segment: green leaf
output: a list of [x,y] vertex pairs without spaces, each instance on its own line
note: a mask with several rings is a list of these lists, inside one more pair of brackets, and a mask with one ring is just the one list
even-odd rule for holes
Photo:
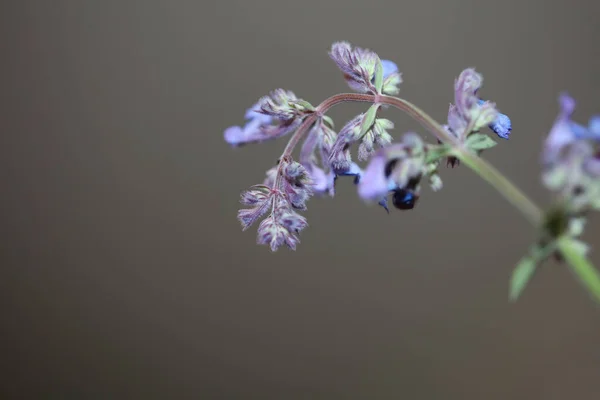
[[581,250],[581,246],[574,242],[574,240],[566,237],[560,239],[558,245],[562,255],[567,262],[571,267],[572,271],[576,274],[582,283],[595,299],[600,302],[600,274],[583,254]]
[[294,106],[294,107],[300,111],[306,112],[307,111],[311,112],[315,111],[315,109],[310,103],[306,101],[301,99],[297,99],[290,103]]
[[468,136],[466,143],[467,147],[475,151],[478,151],[494,147],[497,143],[487,135],[479,133],[475,133]]
[[428,164],[436,161],[451,154],[452,149],[450,145],[444,144],[438,144],[440,145],[432,144],[427,144],[427,151],[425,161],[426,164]]
[[509,294],[509,300],[513,302],[517,300],[528,283],[531,279],[538,265],[546,259],[551,254],[556,250],[556,242],[551,242],[542,247],[536,245],[531,248],[528,255],[524,256],[519,262],[513,271],[511,278]]
[[334,127],[334,122],[332,118],[328,116],[324,115],[322,117],[326,124],[328,124],[329,127],[333,129]]
[[533,275],[535,271],[537,265],[537,261],[530,256],[524,256],[519,262],[513,271],[510,284],[510,290],[509,297],[510,301],[516,301],[522,292]]
[[383,68],[381,60],[377,57],[375,68],[374,81],[375,86],[377,93],[381,93],[382,92],[383,82]]
[[361,123],[361,125],[359,137],[362,137],[364,135],[371,129],[376,118],[376,115],[380,105],[376,104],[373,104],[368,110],[365,114]]

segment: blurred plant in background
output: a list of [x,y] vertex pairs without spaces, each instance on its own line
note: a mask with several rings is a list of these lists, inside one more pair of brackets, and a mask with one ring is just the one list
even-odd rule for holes
[[[267,172],[263,182],[242,193],[241,203],[248,207],[238,211],[238,217],[244,230],[260,220],[257,242],[269,246],[273,252],[284,245],[294,250],[299,242],[299,233],[308,226],[307,220],[297,212],[306,209],[306,202],[313,194],[334,196],[337,177],[351,176],[358,188],[358,195],[368,201],[376,202],[389,212],[388,196],[396,209],[407,210],[414,208],[421,194],[421,186],[424,181],[434,192],[443,188],[438,168],[443,161],[452,168],[464,164],[494,187],[529,220],[538,231],[538,238],[513,271],[509,295],[511,300],[516,300],[539,265],[550,256],[567,263],[596,299],[600,301],[600,275],[586,258],[588,246],[579,239],[589,212],[600,209],[600,116],[594,116],[586,127],[571,120],[576,102],[565,93],[560,96],[560,113],[546,140],[541,159],[543,184],[553,193],[554,200],[548,210],[543,211],[497,170],[480,157],[481,153],[497,145],[490,132],[502,139],[509,139],[512,128],[510,117],[499,112],[495,104],[478,96],[484,80],[472,67],[462,71],[454,82],[454,103],[450,105],[446,123],[441,125],[416,106],[396,96],[400,91],[402,76],[393,60],[382,60],[374,51],[352,46],[345,41],[332,44],[329,55],[341,71],[346,82],[356,93],[336,94],[315,107],[289,91],[278,89],[263,97],[245,113],[245,126],[231,126],[224,131],[225,140],[234,147],[292,135],[275,166]],[[391,106],[403,111],[418,121],[438,139],[433,143],[427,143],[416,132],[405,133],[399,142],[394,143],[390,131],[395,127],[393,122],[380,116],[382,110]],[[333,106],[344,102],[362,102],[370,104],[366,110],[349,121],[338,131],[326,113]],[[369,161],[364,169],[352,159],[352,149],[357,147],[357,161]],[[292,154],[302,141],[298,161],[294,160]]]

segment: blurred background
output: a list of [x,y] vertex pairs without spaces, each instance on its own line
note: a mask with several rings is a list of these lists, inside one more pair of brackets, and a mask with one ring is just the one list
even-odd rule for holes
[[[515,209],[467,168],[441,169],[445,189],[433,195],[427,188],[413,212],[385,211],[360,201],[350,179],[340,180],[336,198],[311,199],[306,216],[310,224],[297,251],[274,252],[255,244],[256,226],[243,233],[236,218],[240,191],[262,180],[285,146],[286,139],[233,150],[222,140],[225,127],[242,123],[245,110],[268,91],[282,86],[314,104],[348,88],[327,53],[332,42],[344,39],[397,62],[404,78],[400,94],[443,122],[453,95],[453,79],[466,67],[476,67],[486,78],[481,95],[496,102],[513,120],[512,137],[484,155],[541,205],[550,201],[539,180],[539,147],[557,115],[557,95],[565,89],[578,100],[577,119],[583,122],[600,110],[599,3],[593,0],[363,1],[348,0],[48,1],[3,1],[0,6],[2,63],[0,170],[3,184],[0,276],[3,398],[77,399],[174,398],[225,399],[583,399],[597,394],[600,371],[600,311],[567,268],[553,262],[544,265],[517,304],[507,302],[510,271],[535,238],[535,232]],[[584,238],[596,248],[590,257],[600,266],[600,218],[594,217]],[[395,135],[422,128],[400,112],[389,110],[385,115],[396,122]],[[339,128],[365,105],[338,105],[331,113]]]

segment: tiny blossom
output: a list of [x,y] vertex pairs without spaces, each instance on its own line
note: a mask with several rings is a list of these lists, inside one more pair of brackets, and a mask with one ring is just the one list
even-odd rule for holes
[[[260,223],[258,230],[257,243],[262,244],[268,244],[274,252],[284,244],[294,250],[299,240],[296,235],[307,226],[306,219],[293,210],[295,209],[306,210],[306,202],[312,194],[312,187],[313,183],[306,170],[299,162],[283,160],[279,164],[268,172],[266,181],[270,181],[268,185],[255,185],[241,195],[241,203],[251,208],[239,210],[238,216],[244,231],[271,210],[271,214]],[[281,181],[276,180],[277,171],[281,172]]]
[[353,48],[348,42],[337,42],[332,45],[330,56],[344,74],[346,81],[351,88],[359,92],[370,93],[377,93],[373,81],[376,65],[378,61],[378,56],[372,51],[358,47]]
[[393,61],[387,60],[381,60],[383,71],[383,82],[382,93],[388,95],[397,95],[399,92],[399,86],[402,82],[402,76],[398,69],[398,67]]
[[384,80],[388,78],[391,74],[399,72],[398,71],[398,67],[393,61],[389,60],[381,60],[383,71],[383,78]]
[[269,217],[262,221],[258,228],[257,243],[262,244],[269,245],[272,251],[277,251],[278,248],[285,244],[290,249],[295,250],[299,240],[296,234],[308,226],[305,218],[293,211],[286,200],[279,195],[273,200],[274,204],[273,211]]
[[499,136],[503,138],[507,139],[512,128],[510,119],[506,115],[498,113],[496,109],[495,104],[488,101],[482,100],[477,97],[477,92],[481,87],[483,80],[482,76],[473,69],[469,68],[463,71],[455,81],[455,104],[450,106],[448,116],[448,124],[445,128],[458,138],[464,141],[471,132],[479,131],[483,127],[487,126]]
[[[510,118],[506,115],[498,112],[496,118],[493,122],[488,125],[489,128],[500,137],[504,139],[508,139],[512,129],[512,124]],[[485,105],[486,101],[480,99],[478,103],[480,105]]]
[[297,128],[301,120],[287,119],[289,120],[282,120],[269,115],[265,115],[261,112],[260,103],[256,103],[252,108],[248,109],[245,115],[247,122],[243,127],[239,126],[231,126],[224,131],[224,138],[226,142],[232,146],[239,146],[251,143],[256,143],[278,138],[284,136]]
[[273,194],[269,187],[261,185],[255,185],[248,191],[242,193],[240,202],[245,205],[252,206],[250,209],[242,209],[238,211],[238,218],[242,225],[243,230],[247,229],[266,213],[272,205]]
[[313,193],[313,182],[307,170],[298,162],[293,161],[283,165],[283,176],[282,189],[292,207],[297,209],[304,210],[306,209],[306,202]]
[[352,163],[352,160],[350,152],[350,147],[352,143],[358,140],[360,132],[360,125],[363,118],[364,114],[359,114],[347,123],[341,130],[337,136],[336,141],[332,147],[329,157],[329,162],[334,171],[337,175],[341,175],[349,170]]
[[[334,171],[338,175],[348,175],[347,172],[352,164],[352,159],[350,151],[352,144],[361,141],[358,150],[358,160],[363,161],[369,159],[375,150],[375,146],[382,147],[388,146],[392,141],[392,136],[387,132],[395,126],[392,121],[382,118],[375,118],[368,121],[373,121],[370,127],[366,125],[366,132],[361,135],[361,130],[368,115],[369,114],[360,114],[346,124],[339,133],[331,151],[329,161]],[[374,106],[374,115],[379,106]]]
[[284,121],[292,120],[305,115],[314,111],[314,108],[307,102],[297,98],[293,92],[280,89],[276,89],[267,96],[262,97],[257,104],[260,109],[260,112]]
[[358,150],[358,159],[362,161],[369,159],[375,150],[374,148],[375,144],[379,147],[385,147],[392,143],[392,136],[387,131],[394,128],[394,123],[388,119],[376,118],[372,126],[361,139],[361,143]]
[[381,61],[383,82],[381,94],[396,95],[399,91],[399,86],[402,81],[401,73],[399,73],[397,65],[392,60],[380,60],[377,54],[370,50],[357,47],[352,47],[348,42],[338,42],[333,44],[330,52],[330,56],[344,74],[345,80],[352,89],[359,92],[377,94],[377,89],[375,86],[375,75],[377,64]]

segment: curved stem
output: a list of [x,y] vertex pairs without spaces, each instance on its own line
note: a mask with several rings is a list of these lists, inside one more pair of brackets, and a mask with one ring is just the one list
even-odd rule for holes
[[[333,96],[327,99],[318,106],[313,113],[307,116],[292,137],[285,148],[280,161],[290,158],[293,150],[300,140],[316,121],[323,116],[326,111],[335,105],[344,102],[366,102],[391,105],[403,111],[419,122],[442,142],[451,145],[452,149],[451,154],[459,159],[468,167],[490,184],[513,205],[537,228],[542,226],[544,215],[541,209],[535,204],[518,188],[493,166],[472,151],[464,147],[462,143],[429,115],[408,101],[395,97],[379,95],[345,93]],[[594,295],[596,299],[600,300],[600,275],[583,255],[577,252],[569,240],[563,238],[558,241],[559,250],[590,292]],[[282,162],[281,161],[275,182],[275,188],[279,186]]]
[[453,155],[458,158],[467,166],[489,183],[523,214],[533,225],[537,226],[541,224],[543,216],[542,211],[519,189],[495,168],[472,152],[464,149],[458,140],[450,134],[435,120],[415,105],[403,99],[390,96],[349,93],[344,93],[330,97],[317,106],[315,112],[307,116],[288,143],[282,155],[282,160],[290,157],[294,148],[318,118],[334,106],[343,102],[365,102],[385,104],[390,105],[401,110],[419,122],[442,142],[453,144]]

